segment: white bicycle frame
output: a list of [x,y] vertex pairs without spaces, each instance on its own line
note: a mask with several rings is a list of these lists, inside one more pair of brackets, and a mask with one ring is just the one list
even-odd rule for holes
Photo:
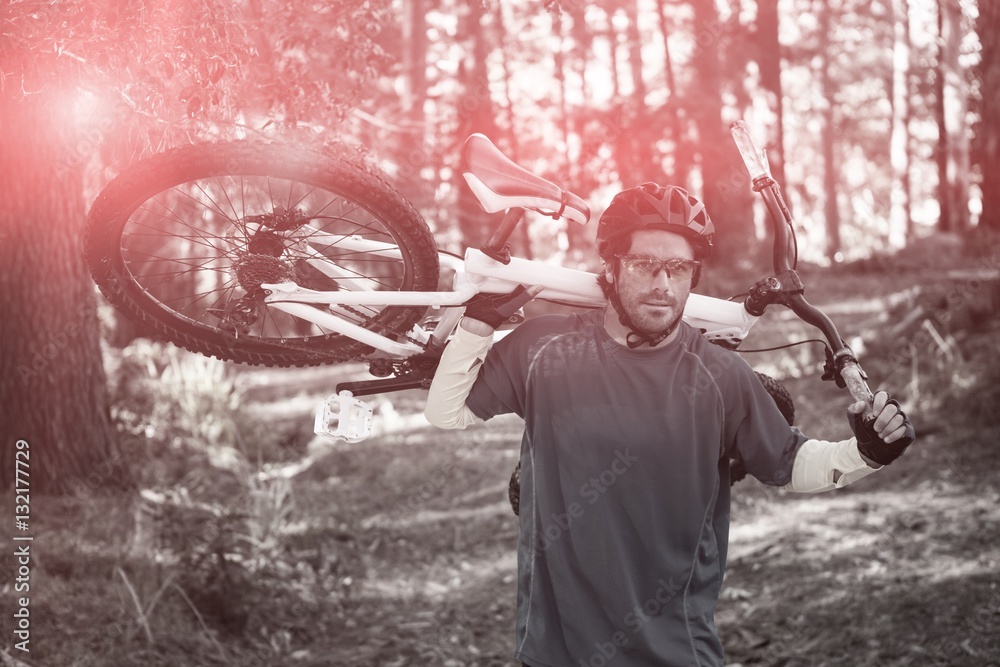
[[[463,305],[479,293],[508,293],[519,285],[543,287],[537,297],[585,307],[606,305],[596,274],[518,258],[502,262],[476,249],[468,250],[463,260],[441,253],[441,265],[455,270],[454,288],[448,292],[380,291],[375,284],[358,286],[358,291],[313,291],[291,283],[262,285],[269,293],[264,300],[267,305],[363,343],[389,355],[402,358],[425,352],[427,346],[441,348],[453,333],[464,311]],[[762,195],[775,231],[774,269],[777,276],[787,277],[792,288],[782,295],[782,281],[774,276],[767,288],[803,320],[818,327],[827,338],[832,362],[855,400],[871,403],[872,395],[856,357],[846,345],[829,318],[805,300],[787,249],[793,222],[776,183],[770,176],[765,153],[757,151],[744,122],[738,121],[730,128],[757,191]],[[690,293],[683,315],[684,322],[700,330],[707,339],[734,349],[744,340],[758,319],[741,303]],[[356,306],[421,306],[443,311],[431,334],[418,325],[401,341],[368,330],[335,313]],[[355,443],[371,434],[372,407],[354,398],[348,390],[329,397],[317,412],[315,432]],[[402,260],[402,253],[396,245],[352,237],[325,235],[311,229],[310,242]],[[487,213],[503,210],[511,195],[501,195],[483,186],[475,175],[466,177]],[[348,274],[314,248],[312,266],[335,280]],[[513,204],[500,229],[505,229],[509,218],[515,224],[528,204]],[[766,297],[752,309],[763,313],[763,307],[774,301]],[[513,229],[513,225],[492,238],[491,242]],[[566,207],[566,193],[562,191],[562,212]],[[574,218],[585,223],[586,213]],[[534,201],[524,194],[523,201]]]
[[[440,254],[442,265],[455,271],[454,288],[450,291],[384,291],[362,288],[355,291],[318,291],[304,288],[292,282],[262,285],[269,293],[265,300],[267,305],[313,323],[322,328],[348,337],[395,357],[405,357],[425,351],[423,347],[407,340],[398,341],[369,330],[332,312],[340,306],[400,306],[427,307],[443,311],[432,335],[417,324],[407,337],[425,344],[432,341],[443,344],[453,332],[464,310],[462,305],[479,293],[508,293],[519,285],[543,287],[537,298],[550,299],[584,307],[600,307],[606,303],[594,273],[512,257],[507,265],[475,249],[469,249],[463,260],[444,253]],[[707,339],[735,348],[746,336],[759,318],[748,313],[741,303],[691,293],[682,316],[685,322],[703,331]],[[341,249],[401,259],[400,249],[392,244],[351,237],[325,235],[320,240]],[[310,264],[332,278],[337,278],[341,271],[336,264],[318,256]]]
[[[351,338],[393,357],[404,358],[426,351],[424,345],[443,346],[454,331],[464,311],[463,305],[479,293],[507,294],[519,285],[543,287],[537,297],[585,307],[601,307],[607,303],[594,273],[513,257],[505,264],[476,249],[469,249],[463,260],[447,253],[439,253],[442,268],[454,270],[454,288],[450,291],[386,291],[374,289],[375,285],[354,284],[356,291],[318,291],[304,288],[293,282],[261,285],[269,292],[265,299],[267,305],[331,331]],[[748,313],[741,303],[691,293],[682,317],[688,324],[702,330],[707,338],[734,349],[746,336],[759,318]],[[442,312],[432,333],[416,324],[404,340],[395,340],[365,328],[335,313],[342,306],[400,306],[427,307]],[[373,407],[345,390],[328,397],[316,410],[314,430],[317,434],[354,443],[364,440],[372,433]],[[403,254],[396,245],[353,237],[340,237],[318,234],[310,236],[312,241],[350,251],[401,259]],[[314,268],[335,279],[345,272],[317,251],[317,257],[309,261]]]

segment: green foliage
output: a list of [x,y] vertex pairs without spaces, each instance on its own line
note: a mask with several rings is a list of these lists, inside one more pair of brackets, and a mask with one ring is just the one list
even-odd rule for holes
[[[724,117],[750,116],[764,141],[774,100],[746,75],[763,58],[753,11],[722,2],[718,25],[697,25],[690,3],[665,3],[638,9],[627,3],[514,3],[473,8],[453,0],[424,5],[419,24],[405,25],[411,14],[388,0],[295,3],[279,0],[228,3],[221,0],[129,0],[113,3],[81,3],[11,0],[0,7],[5,39],[0,46],[0,71],[8,91],[81,86],[89,91],[104,162],[207,136],[315,134],[340,135],[375,152],[409,195],[444,229],[465,215],[456,196],[464,185],[439,186],[454,177],[459,142],[469,132],[491,127],[495,139],[528,167],[587,196],[596,193],[591,205],[599,213],[609,189],[649,177],[680,182],[699,191],[732,174],[697,174],[708,150],[732,153],[721,122],[717,136],[706,136],[696,121],[708,101],[723,98]],[[817,191],[821,153],[816,125],[823,110],[832,104],[836,138],[835,157],[847,250],[884,246],[891,191],[888,133],[891,105],[893,15],[891,2],[847,2],[830,7],[829,53],[821,53],[815,1],[799,0],[781,5],[786,185],[800,223],[811,229],[802,253],[821,255],[824,193]],[[935,46],[933,15],[911,2],[914,159],[913,176],[914,215],[929,225],[927,201],[934,197],[932,161]],[[706,48],[719,54],[720,89],[710,89],[696,68]],[[644,100],[634,98],[630,39],[641,40]],[[831,96],[818,89],[816,66],[822,57],[830,60]],[[582,235],[573,230],[568,241],[576,247]],[[551,247],[551,238],[538,238],[534,243]]]
[[112,414],[127,433],[179,444],[195,443],[208,446],[238,448],[245,444],[241,430],[247,419],[241,406],[242,393],[231,367],[217,360],[185,352],[169,344],[151,342],[146,339],[138,339],[122,351],[117,368],[112,370]]
[[253,52],[234,5],[216,0],[143,2],[137,0],[114,3],[46,2],[39,0],[15,0],[3,6],[7,37],[2,50],[4,76],[18,83],[24,91],[58,90],[68,95],[78,88],[89,90],[124,113],[173,122],[209,109],[231,112],[234,104],[229,95]]
[[[302,609],[303,599],[316,584],[316,571],[299,568],[289,550],[304,543],[291,484],[287,478],[262,476],[260,464],[277,455],[271,429],[257,422],[247,408],[237,373],[232,365],[185,352],[170,345],[138,339],[116,355],[108,351],[114,418],[125,441],[143,443],[130,449],[129,464],[141,490],[135,501],[134,524],[115,566],[128,619],[122,636],[126,644],[163,645],[173,628],[189,624],[194,641],[223,660],[231,659],[216,637],[242,634],[287,643],[287,623],[302,624],[299,611],[290,620],[281,615],[289,609]],[[277,619],[265,612],[280,599],[285,600]]]
[[374,94],[373,82],[387,74],[392,60],[377,40],[391,22],[388,1],[302,4],[276,0],[233,3],[222,0],[129,0],[114,3],[50,2],[43,0],[13,0],[0,5],[4,39],[0,44],[0,74],[6,95],[45,94],[68,115],[67,120],[80,125],[87,142],[101,145],[103,162],[133,159],[138,153],[211,136],[239,136],[240,132],[277,124],[291,131],[298,125],[318,127],[339,125],[349,111]]

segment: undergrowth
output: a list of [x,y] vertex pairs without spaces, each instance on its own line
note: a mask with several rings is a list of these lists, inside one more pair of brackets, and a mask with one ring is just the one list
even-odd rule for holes
[[[368,623],[381,623],[394,612],[381,600],[358,601],[354,591],[379,557],[385,567],[407,568],[416,550],[458,553],[463,560],[477,547],[458,547],[464,530],[507,534],[510,516],[468,520],[468,526],[447,524],[373,529],[365,546],[344,524],[360,525],[394,492],[405,498],[408,490],[378,487],[390,467],[402,483],[425,483],[445,469],[466,475],[467,493],[478,493],[488,484],[503,485],[507,471],[484,470],[484,459],[469,458],[465,467],[399,458],[388,446],[371,455],[368,443],[338,451],[335,464],[289,479],[267,466],[306,455],[307,431],[286,432],[254,415],[235,366],[141,339],[106,355],[115,419],[122,441],[122,455],[72,497],[49,499],[38,515],[46,518],[44,560],[37,565],[37,597],[33,597],[41,641],[28,665],[330,665],[301,647],[332,645],[350,653],[352,638],[365,636],[364,617],[358,622],[358,604],[372,610]],[[946,325],[927,314],[940,339],[931,336],[921,319],[895,339],[884,334],[915,306],[904,302],[865,340],[864,367],[913,404],[918,430],[993,423],[1000,398],[1000,325],[994,315],[974,322],[954,316]],[[467,664],[470,642],[485,643],[480,621],[464,621],[460,644],[449,635],[433,649],[438,659],[410,664]],[[490,622],[503,629],[490,635],[489,641],[506,642],[514,610],[489,608]],[[411,620],[412,645],[444,631],[433,626],[436,612],[427,610],[429,620]],[[122,474],[133,481],[134,492],[101,493],[101,478]],[[421,439],[421,452],[438,453],[448,435]],[[483,598],[514,594],[510,585],[491,583]],[[449,509],[435,494],[423,513],[427,518]],[[995,463],[998,453],[982,444],[982,453]],[[403,655],[387,642],[382,655]],[[463,574],[465,562],[447,564]],[[344,487],[367,496],[354,499]]]
[[[236,369],[229,364],[179,350],[173,346],[139,339],[117,354],[108,352],[108,367],[113,404],[112,414],[122,441],[122,456],[105,473],[131,477],[136,492],[109,496],[96,484],[82,485],[75,497],[59,503],[50,513],[75,517],[75,521],[54,527],[67,549],[46,565],[48,576],[61,581],[42,588],[76,600],[89,577],[103,580],[96,628],[89,629],[89,651],[48,642],[40,658],[52,665],[267,664],[322,626],[309,622],[323,594],[339,586],[317,557],[303,563],[302,554],[310,544],[309,528],[298,515],[292,482],[284,477],[260,475],[262,465],[285,454],[246,408]],[[88,536],[106,535],[108,548],[96,554]],[[56,608],[61,602],[44,596],[41,603]]]

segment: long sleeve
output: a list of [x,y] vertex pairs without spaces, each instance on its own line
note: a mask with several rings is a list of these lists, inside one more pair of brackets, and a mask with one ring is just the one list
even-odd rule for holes
[[796,492],[813,493],[826,491],[843,487],[865,477],[879,469],[870,467],[860,456],[855,438],[834,442],[810,439],[803,443],[797,452],[794,462],[791,482],[785,488]]
[[429,390],[424,415],[431,424],[440,428],[453,429],[463,429],[481,420],[466,406],[466,402],[493,340],[491,336],[481,337],[458,326],[452,339],[445,348]]

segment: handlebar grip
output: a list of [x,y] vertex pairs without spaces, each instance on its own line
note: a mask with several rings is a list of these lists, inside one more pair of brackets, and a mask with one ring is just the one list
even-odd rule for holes
[[769,175],[769,171],[762,153],[757,151],[745,121],[737,120],[731,124],[730,131],[742,157],[752,181]]
[[855,401],[862,401],[866,403],[866,407],[862,415],[864,421],[874,420],[876,416],[873,409],[873,403],[874,395],[867,383],[860,365],[852,361],[846,362],[841,370],[841,376],[845,382],[848,390]]

